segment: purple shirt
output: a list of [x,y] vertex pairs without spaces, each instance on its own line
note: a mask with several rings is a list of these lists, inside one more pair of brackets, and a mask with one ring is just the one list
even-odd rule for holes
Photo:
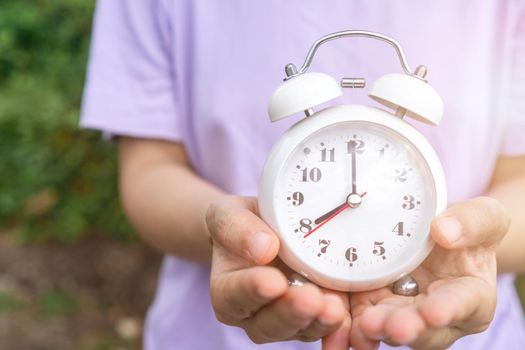
[[[266,114],[268,98],[284,77],[283,66],[290,61],[301,65],[311,44],[322,35],[344,29],[363,29],[381,32],[399,40],[411,65],[424,64],[429,68],[428,80],[444,99],[445,115],[439,128],[413,123],[431,142],[441,159],[446,173],[450,202],[481,195],[488,186],[496,159],[500,154],[513,155],[525,154],[525,0],[454,1],[359,1],[251,0],[210,1],[200,0],[98,0],[89,70],[83,105],[82,126],[113,134],[162,139],[184,143],[196,170],[201,176],[229,193],[255,196],[263,164],[273,143],[299,116],[271,124]],[[170,349],[320,349],[319,343],[291,342],[254,346],[241,329],[220,324],[216,320],[209,301],[209,268],[170,256],[165,259],[155,300],[148,314],[145,332],[145,348],[149,350]],[[331,74],[337,79],[346,76],[363,76],[370,82],[383,74],[402,71],[392,48],[383,43],[359,38],[335,41],[321,47],[310,70]],[[525,326],[519,302],[513,287],[513,275],[499,277],[497,310],[494,321],[486,332],[462,338],[453,349],[525,349]],[[374,104],[364,91],[348,90],[336,103]]]

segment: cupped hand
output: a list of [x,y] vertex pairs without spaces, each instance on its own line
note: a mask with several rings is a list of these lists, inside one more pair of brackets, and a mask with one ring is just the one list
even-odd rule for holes
[[213,244],[210,294],[213,307],[218,320],[226,324],[241,327],[256,344],[296,339],[304,341],[314,341],[323,338],[323,349],[348,349],[350,325],[349,302],[346,294],[322,289],[310,283],[299,286],[290,286],[284,273],[276,267],[268,264],[275,260],[279,249],[279,241],[276,235],[258,216],[257,203],[254,198],[240,197],[226,197],[210,206],[207,213],[206,220]]
[[380,340],[395,346],[404,344],[419,349],[444,349],[463,336],[483,331],[488,327],[494,315],[496,302],[496,247],[508,230],[509,218],[501,204],[493,199],[482,197],[453,205],[433,220],[431,234],[437,243],[430,255],[411,275],[418,281],[420,294],[414,297],[401,296],[393,294],[390,288],[383,288],[372,291],[351,294],[352,327],[350,341],[354,349],[376,349]]

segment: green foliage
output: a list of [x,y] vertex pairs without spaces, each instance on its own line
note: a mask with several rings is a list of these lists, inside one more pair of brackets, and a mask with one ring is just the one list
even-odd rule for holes
[[15,1],[0,1],[0,228],[7,229],[26,239],[47,239],[74,240],[83,234],[102,230],[120,237],[128,237],[130,231],[119,208],[116,181],[116,159],[114,146],[100,139],[100,133],[78,130],[78,119],[91,27],[91,18],[94,7],[94,0],[19,0]]
[[23,302],[4,291],[0,291],[0,313],[5,313],[17,310],[23,307]]
[[49,290],[39,297],[38,303],[39,307],[39,311],[42,316],[47,317],[66,315],[72,314],[78,310],[78,301],[71,295],[59,290]]

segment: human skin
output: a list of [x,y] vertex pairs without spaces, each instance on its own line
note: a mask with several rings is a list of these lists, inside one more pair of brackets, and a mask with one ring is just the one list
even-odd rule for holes
[[206,264],[211,263],[211,299],[217,317],[221,322],[242,327],[254,342],[260,343],[292,339],[308,341],[323,338],[323,349],[347,349],[350,341],[355,349],[374,349],[380,340],[394,345],[407,344],[417,348],[444,348],[462,336],[484,330],[492,321],[496,300],[496,272],[522,272],[525,268],[525,255],[519,252],[525,241],[525,218],[522,201],[525,196],[525,157],[502,158],[498,161],[486,196],[454,204],[433,221],[431,233],[437,244],[428,259],[413,273],[421,285],[422,293],[415,298],[394,296],[387,288],[354,294],[350,297],[350,313],[347,294],[322,289],[310,283],[301,287],[289,286],[282,270],[270,264],[277,256],[280,240],[258,216],[256,200],[252,198],[229,196],[199,177],[193,170],[182,145],[170,142],[122,137],[119,141],[120,191],[125,213],[144,240],[163,252]]

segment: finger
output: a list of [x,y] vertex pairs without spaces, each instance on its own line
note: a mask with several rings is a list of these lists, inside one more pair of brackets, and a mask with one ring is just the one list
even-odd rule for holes
[[250,316],[262,307],[272,302],[286,293],[288,286],[286,278],[278,269],[267,266],[259,266],[226,273],[211,277],[210,292],[212,304],[217,317],[221,322],[232,325],[237,323]]
[[493,317],[495,311],[496,301],[496,287],[478,278],[472,277],[464,277],[451,280],[441,284],[434,288],[430,288],[428,296],[420,301],[418,308],[419,312],[428,325],[435,328],[451,326],[455,326],[460,328],[468,334],[479,332],[487,328]]
[[[420,334],[414,341],[407,345],[411,348],[416,349],[447,349],[457,340],[462,337],[462,332],[456,328],[452,327],[444,327],[446,328],[432,329],[427,329]],[[387,340],[386,343],[392,346],[399,346],[399,344],[391,342]]]
[[359,326],[360,330],[368,339],[375,340],[382,340],[387,337],[385,328],[386,322],[389,317],[394,311],[399,306],[390,304],[383,304],[370,307],[364,311],[359,319]]
[[361,350],[374,350],[378,348],[379,344],[379,340],[372,339],[363,333],[361,325],[361,317],[357,317],[353,316],[351,329],[350,334],[350,344],[352,349]]
[[492,245],[497,243],[503,238],[509,227],[510,221],[509,216],[503,206],[497,200],[487,197],[479,197],[474,199],[458,203],[451,206],[432,221],[432,236],[437,243],[446,248],[470,247],[482,244]]
[[387,338],[394,343],[401,344],[409,344],[415,341],[418,337],[426,328],[425,322],[418,312],[415,305],[411,305],[409,306],[399,307],[391,312],[384,324],[384,330]]
[[351,318],[349,313],[345,318],[342,323],[339,327],[335,332],[329,334],[322,339],[322,350],[348,350],[350,344],[349,337],[351,330],[352,323]]
[[246,329],[251,338],[260,341],[268,342],[291,339],[301,330],[307,328],[309,324],[319,316],[324,306],[322,293],[317,287],[309,283],[301,287],[291,287],[284,296],[258,311],[256,315],[250,319],[246,320]]
[[213,242],[218,244],[235,254],[248,260],[260,264],[266,264],[273,260],[277,255],[279,248],[279,240],[271,228],[261,219],[256,215],[257,211],[257,204],[255,198],[237,197],[229,197],[219,202],[215,203],[210,206],[206,215],[206,222]]
[[300,331],[299,340],[308,341],[315,341],[337,330],[339,327],[348,316],[349,319],[349,314],[339,295],[333,294],[324,294],[323,299],[324,306],[318,317],[305,329]]
[[[357,293],[353,293],[350,299],[351,304],[352,324],[350,339],[351,347],[360,350],[366,350],[377,349],[380,340],[384,340],[386,336],[384,329],[384,324],[391,311],[396,307],[396,303],[402,303],[393,297],[390,288],[382,288],[373,291]],[[385,302],[385,304],[377,304],[381,302]]]

